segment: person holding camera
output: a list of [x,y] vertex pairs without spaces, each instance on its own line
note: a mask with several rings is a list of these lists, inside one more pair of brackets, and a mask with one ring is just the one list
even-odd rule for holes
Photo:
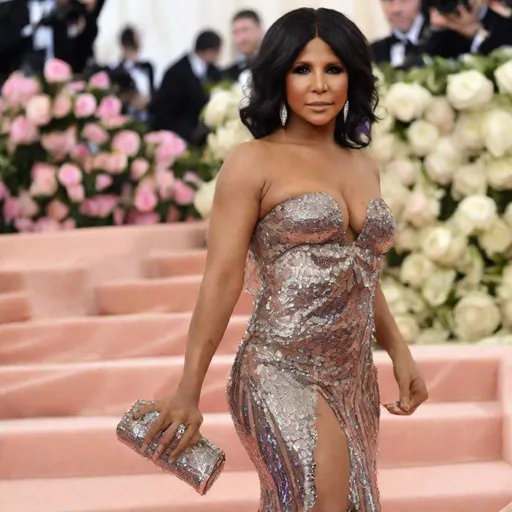
[[489,0],[432,0],[429,6],[432,31],[427,50],[430,55],[448,58],[456,58],[464,54],[477,53],[485,55],[500,47],[512,45],[512,11],[506,4],[499,2],[489,2]]

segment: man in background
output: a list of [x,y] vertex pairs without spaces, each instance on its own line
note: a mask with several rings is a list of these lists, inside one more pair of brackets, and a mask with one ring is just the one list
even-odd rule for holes
[[209,100],[209,88],[221,79],[221,74],[215,64],[218,60],[222,44],[222,38],[214,31],[203,31],[196,39],[194,51],[184,56],[175,63],[166,71],[160,87],[150,107],[151,123],[156,130],[170,130],[176,133],[192,145],[202,145],[205,141],[208,131],[199,121],[200,113]]
[[260,17],[254,10],[243,10],[236,13],[232,20],[232,37],[237,53],[235,62],[223,71],[223,75],[227,80],[237,81],[240,75],[248,66],[258,51],[264,34]]
[[423,14],[421,0],[380,0],[385,15],[392,29],[392,34],[371,44],[372,59],[377,64],[390,63],[393,67],[402,68],[407,68],[412,66],[421,65],[421,55],[424,51],[426,43],[430,35],[428,20]]

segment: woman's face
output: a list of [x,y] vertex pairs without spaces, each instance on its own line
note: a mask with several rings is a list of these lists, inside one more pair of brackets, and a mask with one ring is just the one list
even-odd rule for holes
[[348,97],[348,75],[343,64],[333,51],[329,45],[319,38],[313,38],[304,48],[294,63],[286,78],[286,92],[287,102],[292,112],[304,120],[314,125],[319,126],[325,125],[335,119],[343,108]]

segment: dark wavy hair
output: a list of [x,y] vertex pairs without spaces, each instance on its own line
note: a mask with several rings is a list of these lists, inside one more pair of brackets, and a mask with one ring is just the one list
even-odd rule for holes
[[350,107],[346,123],[343,118],[343,111],[337,116],[335,130],[335,142],[342,147],[361,149],[370,143],[369,127],[377,120],[375,113],[378,99],[368,43],[365,37],[355,24],[340,12],[325,8],[299,8],[288,13],[277,20],[268,30],[262,42],[258,55],[251,66],[252,75],[248,100],[240,110],[240,118],[255,138],[261,138],[269,135],[281,126],[279,113],[282,103],[286,101],[286,77],[294,62],[308,42],[318,37],[328,44],[344,65],[349,76],[348,98]]

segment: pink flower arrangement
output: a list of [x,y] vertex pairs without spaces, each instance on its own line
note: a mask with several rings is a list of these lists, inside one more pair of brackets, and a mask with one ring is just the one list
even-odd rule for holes
[[0,95],[0,162],[8,162],[0,165],[0,232],[37,232],[73,229],[77,227],[131,224],[144,225],[185,220],[198,216],[193,206],[195,192],[202,182],[201,178],[191,170],[187,159],[192,155],[183,140],[173,133],[165,131],[146,133],[139,123],[122,113],[122,101],[111,93],[109,76],[102,72],[95,74],[86,82],[73,81],[71,69],[66,63],[55,60],[46,63],[42,80],[15,73],[5,82]]

